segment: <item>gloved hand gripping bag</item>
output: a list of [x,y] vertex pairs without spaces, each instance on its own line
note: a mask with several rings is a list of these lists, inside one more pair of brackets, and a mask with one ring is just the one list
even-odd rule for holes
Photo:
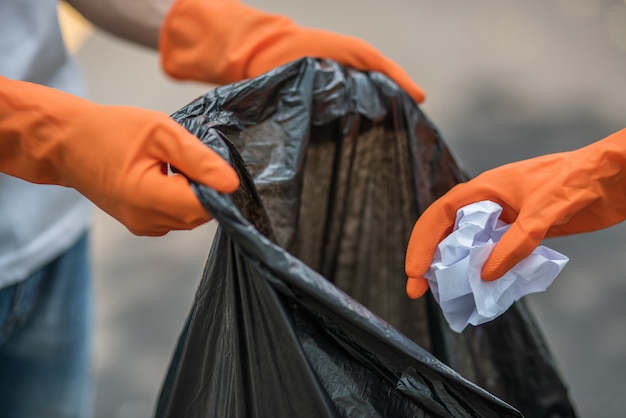
[[404,255],[413,224],[421,212],[435,199],[465,178],[434,127],[408,95],[382,74],[351,71],[333,62],[306,58],[278,68],[256,78],[216,88],[171,116],[234,165],[242,180],[239,191],[226,196],[198,184],[192,184],[203,205],[219,222],[204,274],[163,385],[155,415],[161,417],[420,417],[425,416],[492,417],[529,416],[574,416],[568,396],[539,330],[527,308],[519,302],[492,323],[456,333],[449,329],[431,295],[412,301],[405,294]]

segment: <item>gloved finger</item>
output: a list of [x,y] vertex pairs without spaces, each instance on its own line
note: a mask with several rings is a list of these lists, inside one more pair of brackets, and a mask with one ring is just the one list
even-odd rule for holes
[[409,76],[399,65],[394,62],[389,61],[385,68],[380,71],[386,75],[397,83],[399,87],[406,91],[417,103],[422,103],[426,98],[425,92],[415,83],[412,80]]
[[191,188],[187,179],[181,175],[166,176],[161,173],[159,165],[155,165],[143,174],[141,184],[135,186],[132,200],[125,201],[122,206],[118,204],[118,213],[110,213],[121,222],[135,235],[156,236],[162,235],[172,230],[189,230],[209,221],[212,217],[204,208]]
[[412,299],[416,299],[424,295],[428,289],[428,283],[426,279],[422,277],[417,278],[408,278],[406,285],[406,292],[408,296]]
[[529,213],[522,210],[517,218],[496,245],[483,267],[481,274],[482,279],[486,281],[492,281],[500,278],[522,260],[526,258],[534,251],[544,238],[549,225],[545,225],[546,220],[538,220],[536,212]]
[[400,87],[408,93],[418,104],[425,100],[425,93],[417,84],[412,81],[410,77],[402,67],[390,59],[385,56],[370,44],[360,39],[339,35],[334,35],[337,39],[331,43],[335,45],[345,43],[344,48],[334,50],[342,53],[338,57],[331,57],[344,65],[350,66],[356,69],[364,71],[376,71],[384,74],[394,81]]
[[232,193],[239,187],[239,178],[234,169],[220,156],[202,143],[194,136],[186,131],[183,127],[176,125],[172,134],[161,136],[155,143],[159,149],[158,158],[168,162],[187,177],[223,193]]
[[446,236],[446,230],[450,230],[453,224],[444,219],[442,224],[438,224],[432,219],[424,219],[420,218],[415,225],[410,238],[406,253],[405,264],[405,272],[408,278],[418,279],[422,278],[430,266],[438,244]]
[[[423,277],[430,266],[438,244],[452,230],[456,215],[456,210],[444,200],[440,199],[431,205],[420,217],[417,221],[412,231],[406,253],[405,266],[405,273],[409,279],[425,280]],[[416,288],[418,290],[423,290],[423,285]],[[419,286],[416,282],[414,285]]]
[[414,278],[422,277],[430,267],[437,246],[445,237],[451,233],[455,223],[457,210],[471,203],[484,200],[485,192],[477,189],[470,180],[470,182],[458,184],[433,203],[424,211],[415,224],[410,237],[405,260],[405,270],[407,277]]
[[422,88],[417,85],[410,77],[406,71],[399,65],[385,56],[373,47],[365,42],[361,41],[364,45],[359,51],[365,54],[364,60],[365,62],[362,68],[357,68],[363,70],[377,71],[386,75],[405,91],[418,103],[422,103],[426,97],[425,93]]
[[393,80],[418,102],[422,102],[425,97],[423,90],[411,80],[407,73],[397,64],[385,56],[367,42],[355,37],[347,36],[324,30],[303,28],[295,32],[290,32],[282,37],[275,35],[274,43],[282,42],[286,43],[283,48],[273,47],[263,51],[263,55],[250,62],[247,75],[251,77],[260,75],[279,65],[307,56],[330,59],[335,61],[347,67],[351,67],[361,71],[375,71],[383,73]]

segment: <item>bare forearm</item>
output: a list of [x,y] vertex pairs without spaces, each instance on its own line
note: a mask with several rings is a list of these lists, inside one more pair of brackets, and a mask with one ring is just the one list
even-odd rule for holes
[[159,33],[164,17],[175,0],[67,0],[71,5],[87,19],[95,25],[106,31],[129,41],[155,49],[158,48]]

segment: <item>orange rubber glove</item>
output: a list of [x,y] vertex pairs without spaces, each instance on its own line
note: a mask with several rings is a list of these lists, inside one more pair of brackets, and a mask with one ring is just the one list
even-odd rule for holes
[[232,167],[164,113],[128,107],[102,106],[47,87],[0,77],[0,172],[35,183],[60,185],[74,188],[137,235],[160,236],[172,230],[191,229],[211,219],[198,200],[184,175],[164,175],[163,168],[165,163],[169,162],[188,177],[222,192],[233,192],[240,182]]
[[519,262],[530,255],[545,237],[555,237],[598,230],[618,223],[626,219],[626,128],[606,138],[576,151],[553,154],[505,165],[483,173],[470,181],[456,186],[430,206],[418,220],[412,232],[406,255],[407,293],[410,298],[418,298],[426,292],[428,285],[424,275],[429,268],[437,246],[441,240],[451,233],[455,220],[457,210],[469,204],[484,200],[494,201],[503,207],[502,220],[512,225],[497,244],[482,269],[482,279],[488,281],[498,279]]
[[331,59],[343,65],[360,70],[381,72],[393,80],[419,103],[426,98],[421,88],[414,83],[403,69],[367,43],[357,38],[345,36],[326,31],[301,27],[285,16],[269,14],[243,4],[236,0],[177,0],[166,17],[161,30],[159,47],[162,65],[167,74],[178,79],[188,79],[219,84],[229,83],[258,76],[276,67],[306,56]]

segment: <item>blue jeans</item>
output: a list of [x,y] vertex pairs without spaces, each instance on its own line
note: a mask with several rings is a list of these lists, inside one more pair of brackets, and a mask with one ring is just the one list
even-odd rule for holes
[[88,239],[86,234],[69,250],[24,281],[0,290],[0,417],[18,418],[57,417],[89,417],[92,412],[91,330],[92,314]]

